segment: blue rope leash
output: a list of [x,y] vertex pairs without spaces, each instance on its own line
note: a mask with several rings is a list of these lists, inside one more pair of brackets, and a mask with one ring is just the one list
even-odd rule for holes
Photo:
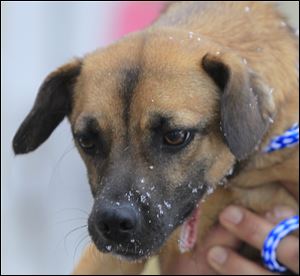
[[299,141],[299,124],[297,123],[295,123],[292,127],[287,130],[282,134],[273,138],[270,142],[268,146],[263,150],[266,153],[271,153],[271,152],[296,145]]
[[297,215],[291,218],[287,219],[286,219],[279,223],[278,225],[273,228],[266,238],[262,249],[262,257],[264,264],[269,270],[279,272],[283,272],[287,270],[287,268],[279,264],[276,259],[276,250],[278,246],[280,241],[290,233],[298,228],[299,228],[299,216]]

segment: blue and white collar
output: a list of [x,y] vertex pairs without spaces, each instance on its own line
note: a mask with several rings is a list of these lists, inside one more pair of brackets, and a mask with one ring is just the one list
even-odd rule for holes
[[283,149],[287,147],[291,147],[296,145],[299,141],[299,124],[297,123],[295,123],[292,127],[288,129],[282,134],[278,136],[275,136],[270,142],[263,150],[263,152],[268,153],[270,153],[277,150]]

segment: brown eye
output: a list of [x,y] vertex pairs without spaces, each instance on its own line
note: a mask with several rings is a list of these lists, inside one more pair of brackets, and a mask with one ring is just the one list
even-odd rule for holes
[[174,130],[176,131],[167,132],[169,133],[165,134],[164,139],[165,144],[173,146],[176,146],[181,145],[187,141],[190,137],[190,133],[189,131],[181,130]]
[[95,146],[94,139],[92,139],[88,137],[79,137],[78,140],[78,142],[82,148],[86,150],[90,150],[94,148]]

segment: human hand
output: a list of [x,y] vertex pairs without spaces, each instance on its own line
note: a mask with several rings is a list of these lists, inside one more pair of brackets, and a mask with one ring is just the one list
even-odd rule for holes
[[[264,219],[243,208],[235,206],[228,206],[220,215],[219,220],[221,225],[218,226],[211,231],[201,246],[196,246],[192,254],[185,254],[178,257],[167,270],[162,272],[166,274],[223,274],[227,275],[240,274],[248,274],[272,275],[272,273],[261,266],[239,255],[235,250],[239,248],[241,241],[245,241],[252,246],[261,250],[265,238],[269,231],[280,221],[295,214],[295,212],[287,207],[280,206],[275,208],[272,212],[268,212]],[[277,259],[291,270],[297,273],[299,272],[299,239],[293,236],[288,236],[282,240],[277,250]]]
[[[219,218],[221,224],[231,233],[241,240],[246,242],[255,248],[261,250],[266,236],[278,222],[293,215],[294,212],[284,207],[277,207],[274,211],[266,214],[267,220],[243,208],[235,206],[228,206],[221,214]],[[228,247],[217,246],[210,249],[207,256],[207,260],[214,270],[221,274],[251,274],[270,275],[272,273],[255,263],[246,259],[238,254]],[[296,273],[299,273],[299,239],[293,236],[286,236],[280,243],[277,249],[277,259],[288,268]]]

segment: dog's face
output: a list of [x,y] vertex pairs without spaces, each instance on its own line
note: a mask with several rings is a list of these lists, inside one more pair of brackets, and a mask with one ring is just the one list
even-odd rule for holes
[[109,251],[127,258],[136,259],[146,256],[158,250],[171,233],[189,216],[205,193],[223,179],[236,161],[246,158],[260,141],[267,127],[268,111],[265,97],[259,95],[261,89],[253,75],[249,73],[240,59],[229,53],[216,56],[209,54],[207,48],[187,47],[159,34],[146,35],[135,34],[106,49],[92,53],[81,60],[74,61],[62,67],[50,75],[42,85],[33,109],[22,124],[14,139],[13,145],[16,153],[25,153],[35,149],[46,140],[53,130],[67,114],[70,121],[75,143],[87,167],[91,190],[94,197],[94,205],[89,218],[89,232],[98,249],[105,252]]

